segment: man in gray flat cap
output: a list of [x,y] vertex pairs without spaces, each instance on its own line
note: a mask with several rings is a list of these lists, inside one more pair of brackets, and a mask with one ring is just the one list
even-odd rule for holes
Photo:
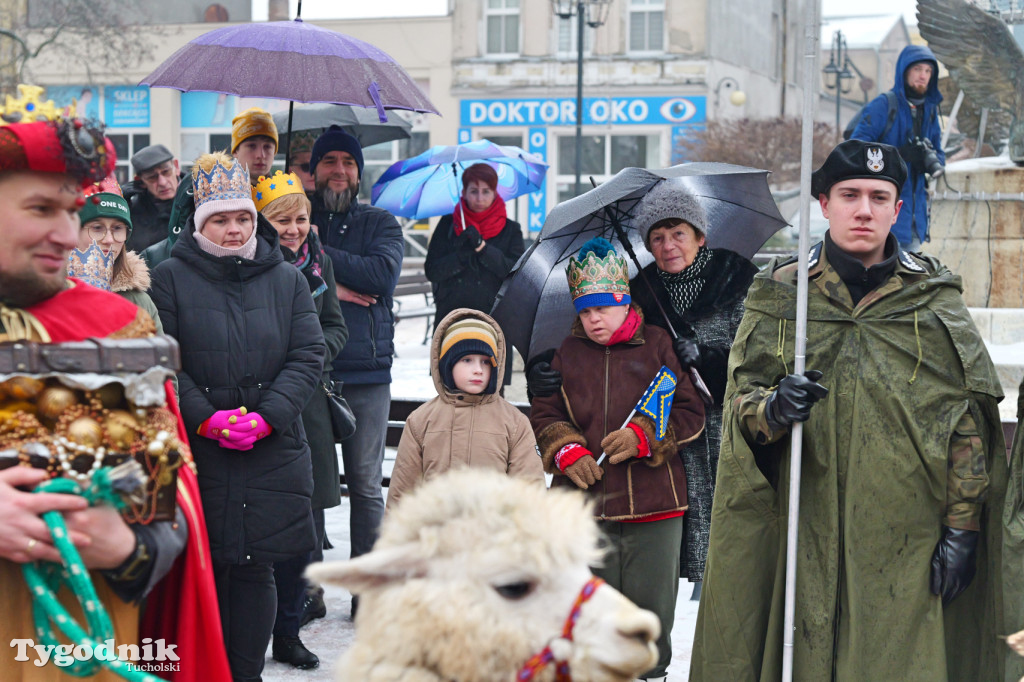
[[129,202],[133,229],[125,246],[128,250],[140,253],[149,246],[167,237],[168,224],[172,206],[181,176],[178,161],[167,147],[159,143],[142,148],[130,158],[135,175],[134,180],[122,188],[125,199]]

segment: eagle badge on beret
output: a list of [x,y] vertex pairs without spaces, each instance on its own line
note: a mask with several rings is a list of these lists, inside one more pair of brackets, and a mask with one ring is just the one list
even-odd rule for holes
[[866,147],[866,166],[871,172],[880,173],[885,167],[883,156],[883,150],[878,147]]

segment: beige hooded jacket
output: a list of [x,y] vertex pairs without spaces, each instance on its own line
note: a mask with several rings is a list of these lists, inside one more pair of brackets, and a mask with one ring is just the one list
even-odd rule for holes
[[493,326],[498,343],[496,363],[497,385],[501,387],[505,365],[506,345],[502,331],[494,320],[480,311],[461,308],[450,312],[439,324],[434,333],[430,352],[431,373],[438,396],[418,408],[408,417],[399,445],[388,494],[387,509],[393,508],[404,494],[423,481],[456,467],[475,467],[486,468],[537,481],[538,485],[545,485],[545,479],[533,432],[527,417],[497,394],[470,395],[446,389],[441,378],[439,366],[441,342],[448,327],[458,320],[473,317]]

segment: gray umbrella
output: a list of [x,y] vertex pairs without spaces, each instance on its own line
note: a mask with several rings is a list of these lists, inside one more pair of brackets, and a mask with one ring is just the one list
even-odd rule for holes
[[[380,122],[377,112],[372,109],[335,104],[315,104],[304,106],[295,106],[292,118],[292,132],[297,133],[311,131],[318,135],[332,125],[338,125],[358,139],[361,147],[368,147],[373,145],[411,137],[412,124],[396,114],[389,115],[387,122]],[[272,115],[279,132],[279,149],[283,150],[288,148],[288,134],[281,132],[288,129],[288,111],[283,111]]]
[[632,217],[641,198],[657,183],[667,179],[677,178],[701,203],[707,215],[707,245],[712,248],[726,248],[750,259],[770,236],[787,224],[780,214],[767,185],[767,171],[720,163],[690,163],[659,170],[626,168],[601,185],[584,194],[556,205],[548,215],[538,240],[520,259],[500,289],[492,314],[501,326],[507,338],[526,360],[557,346],[569,332],[575,314],[564,274],[568,261],[588,239],[599,236],[624,245],[631,261],[630,276],[654,260],[644,247],[638,231],[632,226]]

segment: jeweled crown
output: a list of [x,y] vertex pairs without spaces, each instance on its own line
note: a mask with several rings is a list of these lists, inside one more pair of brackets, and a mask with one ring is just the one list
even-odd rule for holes
[[284,174],[280,169],[271,177],[260,176],[256,185],[252,190],[252,198],[257,211],[261,211],[270,203],[276,199],[288,194],[304,194],[305,192],[301,181],[295,173]]
[[94,241],[86,250],[73,249],[70,253],[68,259],[68,275],[76,278],[94,287],[107,291],[111,290],[111,281],[114,259],[111,255],[104,254],[101,248]]
[[629,295],[628,267],[624,258],[611,251],[602,259],[591,250],[582,261],[570,256],[567,275],[572,300],[591,294]]
[[57,108],[52,100],[41,101],[41,99],[46,89],[42,87],[28,84],[17,84],[18,98],[6,94],[4,106],[0,106],[0,126],[6,125],[10,123],[24,123],[39,121],[55,120],[62,117],[74,118],[75,114],[75,103],[64,109]]
[[252,200],[252,190],[247,169],[240,163],[236,161],[229,169],[217,161],[208,173],[198,166],[194,181],[194,192],[195,204],[197,208],[209,201],[218,200]]

